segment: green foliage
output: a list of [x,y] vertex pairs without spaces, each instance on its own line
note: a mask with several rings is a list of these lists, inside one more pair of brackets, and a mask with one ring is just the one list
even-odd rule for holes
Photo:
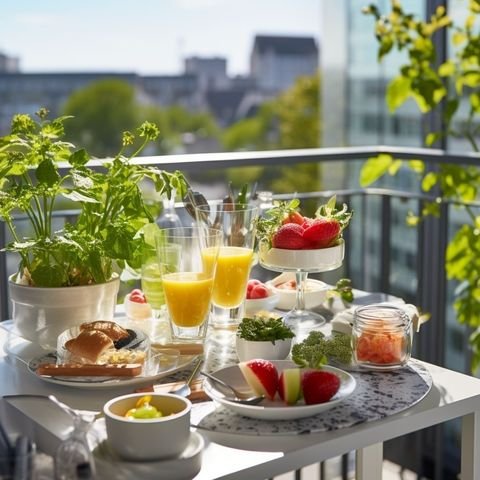
[[331,307],[335,298],[340,298],[346,308],[348,308],[348,305],[353,302],[354,296],[351,279],[345,278],[340,278],[337,282],[334,288],[330,289],[327,293],[327,299],[330,306]]
[[[81,285],[104,282],[110,279],[115,268],[127,266],[139,267],[144,241],[141,229],[153,220],[144,203],[138,183],[148,178],[159,193],[170,196],[173,188],[183,193],[186,181],[180,172],[170,173],[153,168],[133,164],[129,160],[159,136],[158,127],[145,121],[134,133],[124,132],[120,151],[114,158],[104,163],[101,172],[87,167],[90,157],[85,149],[77,149],[73,144],[63,141],[65,116],[49,121],[45,110],[40,110],[38,123],[27,115],[16,115],[12,122],[11,134],[0,138],[0,219],[5,221],[14,239],[5,249],[20,254],[19,274],[32,285],[47,287]],[[60,230],[54,231],[52,213],[61,197],[69,199],[80,212],[76,223],[68,223]],[[18,232],[13,216],[17,212],[26,214],[31,226],[32,235],[24,239]],[[133,148],[134,152],[129,156],[124,155],[125,148]]]
[[329,361],[335,361],[344,364],[350,364],[352,357],[351,341],[350,336],[342,334],[337,334],[328,338],[322,333],[318,331],[312,331],[304,341],[293,346],[291,354],[293,361],[301,367],[316,368],[320,368]]
[[[399,73],[390,83],[387,90],[386,102],[390,110],[394,111],[408,99],[413,97],[422,113],[439,107],[443,108],[444,129],[440,132],[429,132],[424,141],[429,147],[446,135],[467,139],[475,153],[479,151],[476,138],[480,131],[477,116],[480,112],[480,35],[478,29],[479,1],[475,0],[469,2],[469,11],[463,25],[453,25],[443,6],[439,6],[429,21],[422,21],[403,11],[400,1],[392,0],[392,9],[387,15],[381,15],[377,7],[372,4],[363,11],[375,18],[375,34],[379,44],[378,55],[380,61],[394,49],[407,52],[407,61],[400,69]],[[420,217],[410,212],[407,218],[407,225],[416,226],[425,215],[438,215],[440,205],[446,198],[455,204],[466,203],[465,209],[471,220],[471,224],[465,224],[458,230],[447,247],[446,258],[446,269],[448,277],[459,282],[454,305],[460,322],[475,328],[480,328],[480,240],[480,221],[468,204],[476,199],[480,188],[480,172],[477,167],[452,164],[439,166],[435,172],[426,172],[420,160],[405,164],[419,175],[422,190],[426,192],[438,191],[441,195],[433,201],[424,203]],[[381,155],[368,160],[362,168],[360,183],[366,187],[386,174],[395,174],[391,168],[394,162],[401,162],[388,155]],[[451,30],[453,46],[451,57],[438,66],[432,36],[444,29]],[[471,346],[473,350],[473,371],[480,366],[480,329],[471,336]],[[468,114],[466,121],[455,121],[462,97],[467,107]]]
[[134,87],[124,81],[108,79],[94,82],[72,94],[64,106],[64,114],[74,116],[67,126],[67,137],[75,143],[80,143],[89,151],[101,158],[106,157],[116,150],[121,138],[121,132],[132,129],[140,123],[140,119],[145,119],[159,126],[162,136],[160,140],[154,145],[148,146],[156,154],[165,154],[169,153],[182,143],[182,135],[188,133],[201,138],[218,136],[218,128],[212,116],[207,113],[191,113],[179,105],[165,108],[141,105],[136,99]]
[[89,151],[98,157],[105,157],[117,149],[121,139],[121,132],[132,130],[138,123],[138,119],[134,88],[124,81],[108,79],[92,83],[84,88],[77,91],[68,98],[63,110],[64,114],[73,117],[66,128],[68,137],[72,142],[81,144]]
[[[223,134],[222,141],[227,150],[265,150],[303,148],[314,148],[319,146],[320,132],[319,91],[320,85],[318,75],[299,78],[292,87],[274,99],[263,104],[254,117],[242,120],[229,127]],[[288,167],[277,167],[273,170],[261,167],[255,167],[243,169],[244,173],[237,168],[233,174],[232,179],[240,175],[247,175],[242,177],[242,182],[248,181],[253,172],[264,183],[266,187],[278,193],[290,193],[294,191],[308,191],[317,190],[320,179],[320,172],[317,164],[313,163]]]
[[283,323],[282,318],[263,318],[254,316],[253,318],[244,318],[238,327],[237,336],[248,341],[271,341],[274,345],[276,340],[283,340],[294,337],[295,335],[291,329]]

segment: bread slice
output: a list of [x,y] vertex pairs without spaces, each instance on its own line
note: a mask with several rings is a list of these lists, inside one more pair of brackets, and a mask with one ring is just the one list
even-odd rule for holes
[[84,323],[80,325],[80,331],[96,330],[100,331],[107,335],[114,343],[120,340],[127,339],[130,335],[128,331],[116,323],[109,321],[96,321],[88,323]]
[[84,330],[76,337],[65,342],[65,348],[76,358],[88,360],[89,362],[96,363],[99,358],[108,350],[114,347],[114,343],[110,337],[101,331],[97,330]]

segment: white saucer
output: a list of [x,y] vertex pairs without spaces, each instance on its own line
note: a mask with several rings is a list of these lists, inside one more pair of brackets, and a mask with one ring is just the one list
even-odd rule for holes
[[191,432],[189,442],[186,448],[178,457],[159,461],[146,461],[138,462],[126,461],[116,454],[110,447],[107,440],[101,441],[93,451],[97,472],[98,478],[114,478],[118,480],[144,479],[161,480],[178,480],[196,477],[194,476],[201,470],[202,453],[205,443],[202,435],[196,432]]

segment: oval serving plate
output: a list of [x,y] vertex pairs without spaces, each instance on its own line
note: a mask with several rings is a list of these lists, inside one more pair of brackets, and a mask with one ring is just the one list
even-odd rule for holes
[[[266,420],[289,420],[303,418],[315,415],[332,408],[347,398],[355,389],[356,385],[356,381],[352,375],[345,371],[335,367],[324,365],[321,370],[332,372],[338,375],[341,382],[339,390],[331,400],[322,404],[307,405],[300,401],[295,405],[290,406],[283,403],[278,396],[272,401],[266,399],[257,405],[246,405],[229,401],[226,397],[220,390],[216,389],[214,384],[207,379],[204,379],[204,387],[205,391],[211,398],[235,413],[252,418]],[[220,369],[211,374],[227,383],[240,391],[247,392],[251,392],[250,388],[247,384],[238,366],[234,365]],[[285,369],[297,367],[292,361],[288,360],[271,361],[277,368],[279,373]]]
[[180,371],[190,365],[197,356],[193,355],[186,356],[178,356],[176,362],[171,364],[165,363],[156,354],[157,370],[155,373],[143,374],[133,377],[94,377],[52,376],[38,375],[36,372],[39,365],[47,363],[57,364],[57,355],[54,351],[36,357],[29,361],[27,367],[30,372],[38,378],[46,382],[78,388],[87,388],[94,389],[113,388],[134,385],[141,385],[151,383]]

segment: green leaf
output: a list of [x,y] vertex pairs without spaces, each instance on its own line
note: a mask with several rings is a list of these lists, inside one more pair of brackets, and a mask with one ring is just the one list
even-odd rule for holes
[[62,196],[66,198],[76,202],[95,203],[101,203],[96,199],[83,194],[81,192],[74,190],[73,190],[69,192],[62,192]]
[[388,35],[384,35],[380,40],[380,45],[378,53],[378,61],[382,60],[384,56],[390,52],[394,44],[392,36]]
[[88,163],[90,159],[89,155],[85,149],[81,149],[76,151],[69,157],[69,163],[73,166],[78,167],[83,166]]
[[30,274],[35,285],[40,285],[44,287],[59,287],[63,285],[65,280],[65,270],[63,266],[56,264],[43,264],[30,271]]
[[394,111],[398,108],[408,99],[411,94],[411,79],[406,77],[402,75],[399,75],[392,80],[389,84],[387,88],[386,97],[386,102],[390,112]]
[[467,41],[467,37],[465,33],[460,31],[456,31],[452,36],[452,42],[454,46],[458,46],[466,41]]
[[451,98],[446,102],[445,106],[444,117],[447,123],[449,123],[457,110],[460,102],[460,98]]
[[430,133],[426,136],[425,141],[425,143],[427,146],[431,146],[441,138],[441,133],[439,132],[433,132],[435,133]]
[[422,174],[423,173],[425,169],[425,165],[423,161],[419,160],[410,160],[408,163],[409,166],[414,172]]
[[36,170],[36,177],[39,182],[47,185],[51,187],[59,181],[60,177],[56,168],[53,162],[49,159],[44,159],[39,165]]
[[388,171],[389,175],[394,176],[398,171],[401,167],[403,163],[402,160],[396,159],[394,159],[394,160],[388,169]]
[[436,184],[438,181],[438,174],[434,172],[430,172],[425,175],[425,176],[422,181],[422,190],[427,192],[431,190]]
[[376,157],[373,157],[368,159],[362,167],[359,182],[362,187],[365,187],[373,183],[387,173],[394,160],[390,154],[380,154]]
[[444,77],[448,77],[454,74],[455,72],[455,63],[451,60],[449,60],[444,63],[438,68],[438,72],[439,76]]
[[470,102],[470,104],[474,112],[479,113],[480,111],[480,94],[476,92],[474,93],[472,93],[469,98]]

